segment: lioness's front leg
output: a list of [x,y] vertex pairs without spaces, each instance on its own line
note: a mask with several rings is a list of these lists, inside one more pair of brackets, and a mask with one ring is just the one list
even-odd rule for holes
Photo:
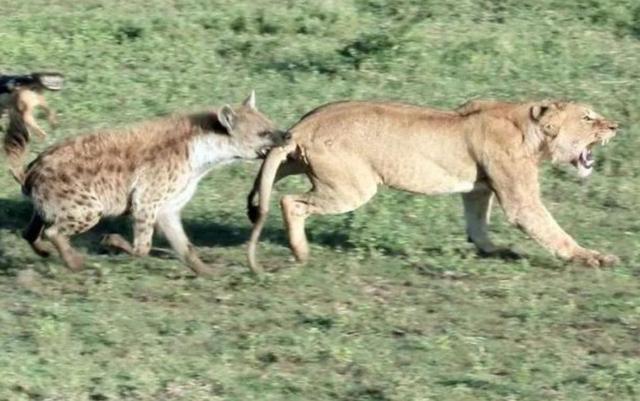
[[[618,258],[614,255],[608,255],[592,250],[581,247],[575,240],[560,227],[542,203],[538,181],[537,165],[531,163],[518,170],[494,166],[491,176],[492,185],[509,222],[515,225],[525,232],[541,245],[556,255],[563,259],[594,267],[611,265],[618,262]],[[523,165],[522,161],[517,164]]]
[[495,256],[514,259],[520,256],[516,253],[508,248],[496,247],[489,237],[488,226],[490,218],[493,197],[493,193],[489,187],[462,194],[464,209],[464,213],[466,224],[466,231],[469,241],[475,245],[481,255],[490,256]]

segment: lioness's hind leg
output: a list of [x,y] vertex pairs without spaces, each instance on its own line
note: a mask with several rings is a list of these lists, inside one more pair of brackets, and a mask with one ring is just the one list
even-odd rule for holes
[[319,185],[316,181],[314,190],[301,195],[285,195],[280,202],[291,248],[297,261],[304,262],[308,259],[309,247],[304,228],[306,218],[314,214],[336,214],[345,213],[356,209],[370,200],[377,191],[377,185],[373,182],[357,187],[342,188],[337,192],[334,187]]
[[306,218],[311,214],[307,203],[303,200],[302,196],[290,195],[285,195],[281,200],[281,208],[289,240],[290,247],[295,257],[298,262],[304,262],[308,259],[309,251],[309,247],[304,228]]
[[495,246],[489,238],[488,233],[488,225],[490,216],[493,194],[490,190],[478,190],[471,192],[462,194],[464,209],[464,213],[466,224],[466,232],[469,239],[481,252],[490,253],[496,250]]
[[509,248],[495,246],[489,237],[488,226],[490,219],[491,209],[494,195],[492,191],[488,189],[484,189],[462,194],[466,223],[466,231],[469,241],[474,243],[478,250],[480,255],[508,259],[517,259],[521,256]]

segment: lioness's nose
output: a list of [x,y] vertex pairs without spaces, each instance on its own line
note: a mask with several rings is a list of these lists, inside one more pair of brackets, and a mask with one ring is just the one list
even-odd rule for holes
[[616,130],[618,127],[618,123],[614,122],[609,122],[608,127],[611,130]]

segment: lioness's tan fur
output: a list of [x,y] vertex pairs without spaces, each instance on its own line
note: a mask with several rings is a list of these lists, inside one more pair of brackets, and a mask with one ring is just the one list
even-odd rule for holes
[[[579,163],[582,152],[596,143],[607,141],[616,134],[617,125],[603,118],[584,105],[565,102],[537,102],[511,103],[492,101],[472,101],[451,112],[398,103],[342,102],[322,106],[304,116],[291,130],[292,139],[287,145],[273,149],[265,161],[249,198],[249,215],[255,223],[249,246],[249,262],[255,272],[261,271],[255,260],[255,246],[266,217],[270,193],[274,182],[290,174],[306,174],[312,183],[312,189],[303,195],[284,195],[281,206],[293,253],[299,261],[307,260],[309,250],[304,231],[304,221],[309,215],[343,213],[356,209],[374,196],[380,184],[420,194],[462,193],[468,236],[481,252],[492,253],[500,250],[489,240],[487,226],[492,197],[496,195],[510,222],[523,230],[540,244],[561,258],[595,266],[615,263],[616,257],[583,248],[561,229],[541,201],[538,174],[540,162],[546,158],[558,163]],[[581,165],[579,170],[587,174],[592,170]],[[255,197],[259,191],[259,208]]]

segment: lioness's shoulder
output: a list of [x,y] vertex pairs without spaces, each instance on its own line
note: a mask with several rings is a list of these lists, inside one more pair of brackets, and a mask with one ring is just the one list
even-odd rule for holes
[[475,99],[466,102],[454,109],[456,112],[464,116],[479,113],[485,111],[494,110],[499,109],[504,110],[512,108],[517,105],[515,104],[517,103],[501,101],[490,99]]

